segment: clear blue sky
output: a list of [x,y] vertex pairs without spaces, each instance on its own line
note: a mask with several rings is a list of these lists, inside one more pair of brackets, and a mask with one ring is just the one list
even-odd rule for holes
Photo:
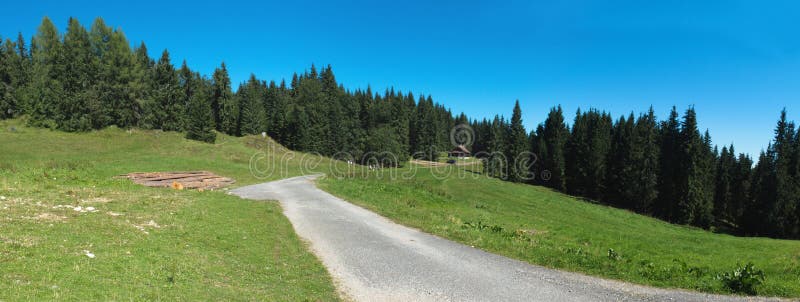
[[251,72],[263,79],[291,78],[292,72],[306,70],[312,63],[333,65],[338,80],[350,88],[371,86],[380,92],[389,85],[401,90],[434,95],[434,99],[472,117],[490,117],[496,114],[510,115],[514,100],[520,99],[527,129],[543,121],[549,107],[562,104],[570,121],[576,109],[592,107],[611,111],[615,116],[643,111],[653,104],[660,119],[665,117],[673,104],[682,110],[691,105],[696,106],[701,127],[710,129],[715,144],[735,143],[738,150],[756,155],[769,141],[781,108],[787,107],[791,119],[800,120],[800,2],[794,1],[526,1],[501,3],[460,1],[344,1],[336,3],[293,1],[270,2],[198,1],[168,3],[164,1],[139,1],[126,3],[71,1],[6,1],[0,14],[0,36],[14,36],[20,31],[29,39],[45,14],[64,30],[69,16],[75,16],[88,28],[95,16],[102,16],[110,26],[121,27],[133,44],[145,41],[153,57],[168,47],[176,65],[185,58],[192,68],[209,75],[224,59],[235,84],[246,79]]

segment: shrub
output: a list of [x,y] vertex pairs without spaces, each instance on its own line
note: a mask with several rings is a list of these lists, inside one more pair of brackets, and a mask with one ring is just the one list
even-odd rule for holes
[[609,248],[607,254],[608,258],[615,261],[621,260],[621,256],[612,248]]
[[750,295],[757,295],[757,287],[764,281],[765,275],[763,271],[758,269],[751,263],[747,263],[746,265],[737,267],[733,272],[726,272],[717,277],[722,281],[724,286],[734,293],[744,293]]

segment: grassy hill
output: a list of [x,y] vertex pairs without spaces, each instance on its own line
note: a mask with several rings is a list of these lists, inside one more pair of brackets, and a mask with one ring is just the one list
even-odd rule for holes
[[396,221],[431,233],[495,253],[544,266],[661,287],[676,287],[716,293],[732,292],[718,277],[750,262],[765,273],[765,281],[756,288],[758,295],[800,297],[800,241],[777,240],[762,238],[741,238],[668,223],[626,211],[584,201],[541,187],[511,183],[476,175],[452,166],[429,169],[419,167],[416,176],[405,179],[390,179],[385,171],[381,178],[375,175],[362,178],[327,178],[320,182],[322,187],[332,193]]
[[[131,172],[182,170],[208,170],[237,180],[237,186],[315,172],[328,172],[336,161],[288,151],[261,137],[221,137],[212,145],[184,139],[180,133],[111,129],[80,134],[74,134],[24,127],[21,120],[0,121],[0,300],[90,299],[97,300],[339,300],[326,270],[298,239],[276,203],[246,201],[220,191],[200,192],[141,187],[113,176]],[[760,295],[800,297],[800,242],[759,238],[740,238],[667,223],[626,211],[582,201],[544,188],[509,183],[476,175],[454,165],[427,169],[421,167],[413,178],[389,179],[385,171],[402,177],[402,169],[377,171],[384,176],[328,178],[319,181],[322,188],[404,224],[492,252],[540,265],[655,286],[684,288],[721,293],[731,292],[718,277],[750,261],[767,275],[757,290]],[[95,212],[80,212],[63,206],[94,207]],[[259,159],[255,175],[250,170],[253,158]]]
[[[238,138],[223,136],[213,145],[186,140],[181,134],[155,131],[122,130],[113,128],[84,134],[73,134],[23,127],[21,120],[0,121],[0,300],[193,300],[336,301],[338,297],[327,271],[298,238],[277,203],[246,201],[219,191],[182,191],[138,186],[125,179],[113,179],[115,175],[138,171],[207,170],[236,179],[239,185],[303,174],[296,159],[289,159],[279,172],[257,178],[249,172],[250,158],[260,154],[254,147],[264,147],[269,141],[258,137]],[[277,149],[271,155],[284,155],[283,150]],[[318,159],[322,165],[329,164],[328,160]],[[83,211],[74,210],[79,205]]]

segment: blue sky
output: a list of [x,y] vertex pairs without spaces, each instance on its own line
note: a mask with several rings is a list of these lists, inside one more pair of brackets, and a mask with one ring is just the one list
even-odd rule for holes
[[207,75],[224,60],[235,84],[245,80],[251,72],[263,79],[291,78],[292,72],[305,70],[312,64],[333,66],[338,80],[350,88],[372,86],[376,91],[391,86],[401,90],[429,94],[454,110],[477,118],[510,113],[516,98],[520,100],[528,130],[543,120],[549,108],[561,103],[569,121],[577,108],[597,107],[617,115],[644,111],[652,105],[663,119],[674,104],[682,111],[692,104],[697,108],[701,127],[710,129],[715,144],[735,144],[738,150],[755,155],[768,144],[780,110],[786,106],[791,119],[800,119],[800,1],[726,1],[529,1],[503,3],[460,1],[347,1],[327,3],[303,1],[203,2],[140,1],[127,3],[68,1],[6,2],[0,14],[0,35],[6,37],[21,32],[29,39],[44,16],[49,16],[63,31],[70,16],[76,17],[88,28],[94,18],[101,15],[110,26],[121,27],[133,44],[145,41],[153,57],[168,47],[176,65],[185,58],[191,67]]

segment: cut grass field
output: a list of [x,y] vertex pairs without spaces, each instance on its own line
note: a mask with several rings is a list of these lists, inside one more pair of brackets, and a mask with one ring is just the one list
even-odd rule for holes
[[450,166],[445,168],[418,168],[416,176],[404,179],[391,179],[384,170],[381,177],[340,178],[330,177],[320,181],[320,186],[335,195],[376,212],[397,222],[446,238],[502,255],[549,267],[659,287],[680,288],[716,293],[731,293],[717,276],[751,262],[766,275],[764,282],[756,288],[759,295],[800,298],[800,241],[778,240],[762,238],[741,238],[668,223],[627,211],[590,203],[541,187],[510,183],[469,173],[444,176],[448,169],[461,169]]
[[[111,129],[88,133],[74,134],[24,127],[22,120],[0,121],[0,301],[57,300],[160,300],[167,301],[198,300],[317,301],[335,301],[339,299],[327,271],[299,239],[277,203],[248,201],[219,191],[193,191],[143,187],[113,176],[129,172],[207,170],[238,180],[236,186],[304,174],[297,159],[288,159],[273,173],[258,179],[250,173],[249,164],[257,146],[264,147],[266,140],[259,137],[238,138],[223,136],[213,145],[186,140],[180,133]],[[329,162],[320,158],[317,162],[324,165]],[[284,155],[279,151],[271,155]]]

